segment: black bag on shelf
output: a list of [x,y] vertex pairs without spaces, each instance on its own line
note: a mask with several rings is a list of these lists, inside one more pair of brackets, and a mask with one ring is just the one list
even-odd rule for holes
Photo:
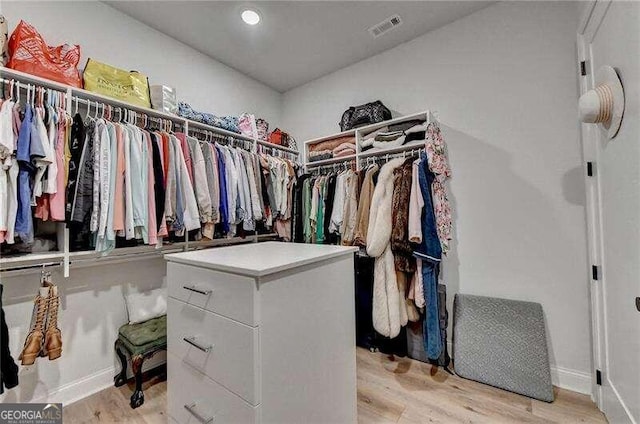
[[391,119],[391,112],[381,101],[377,100],[377,101],[358,106],[351,107],[343,113],[340,124],[341,131],[346,131],[355,128],[380,122]]

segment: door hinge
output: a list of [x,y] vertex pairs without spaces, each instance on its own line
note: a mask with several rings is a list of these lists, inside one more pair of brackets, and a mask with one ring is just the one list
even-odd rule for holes
[[591,177],[594,175],[594,163],[590,161],[588,162],[587,163],[587,174],[590,178]]
[[580,64],[580,72],[581,76],[585,76],[587,75],[586,66],[586,61],[581,61]]
[[599,280],[598,266],[596,265],[592,265],[592,279],[596,281]]
[[596,370],[596,384],[598,385],[602,385],[602,374],[600,370]]

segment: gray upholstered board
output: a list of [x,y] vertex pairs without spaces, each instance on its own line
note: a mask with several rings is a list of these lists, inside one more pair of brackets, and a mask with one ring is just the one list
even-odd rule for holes
[[553,395],[542,305],[535,303],[477,296],[457,294],[454,301],[454,320],[453,355],[455,372],[462,377],[549,402],[553,401]]

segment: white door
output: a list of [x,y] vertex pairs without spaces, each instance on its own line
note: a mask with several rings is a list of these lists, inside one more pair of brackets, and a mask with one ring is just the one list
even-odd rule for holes
[[640,312],[636,300],[640,295],[640,2],[598,1],[586,6],[578,36],[578,58],[585,63],[586,75],[580,78],[581,93],[593,87],[596,72],[602,65],[610,65],[617,71],[624,85],[626,101],[623,121],[618,135],[610,141],[595,125],[582,124],[584,154],[585,160],[594,162],[594,176],[586,178],[587,187],[590,252],[592,263],[598,267],[591,284],[592,296],[594,351],[594,365],[601,373],[601,385],[595,385],[596,373],[594,369],[594,393],[599,405],[611,423],[640,423]]

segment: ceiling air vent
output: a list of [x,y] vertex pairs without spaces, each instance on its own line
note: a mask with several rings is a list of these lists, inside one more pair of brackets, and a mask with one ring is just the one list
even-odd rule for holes
[[369,33],[375,38],[380,36],[392,29],[402,24],[402,21],[399,15],[396,14],[373,26],[368,29]]

